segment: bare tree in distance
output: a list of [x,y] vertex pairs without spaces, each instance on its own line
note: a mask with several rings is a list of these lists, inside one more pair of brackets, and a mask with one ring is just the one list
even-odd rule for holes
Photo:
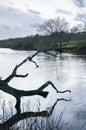
[[74,34],[77,33],[85,31],[84,30],[83,24],[79,24],[77,25],[72,27],[70,31],[70,32]]
[[[58,17],[54,19],[51,19],[45,22],[44,24],[40,26],[39,30],[44,33],[44,34],[49,35],[52,37],[54,45],[54,49],[59,52],[61,52],[59,53],[63,52],[62,47],[62,33],[60,32],[67,32],[68,30],[68,24],[64,18],[60,19],[62,18]],[[60,33],[60,35],[57,34]]]
[[86,22],[84,22],[83,31],[86,32]]

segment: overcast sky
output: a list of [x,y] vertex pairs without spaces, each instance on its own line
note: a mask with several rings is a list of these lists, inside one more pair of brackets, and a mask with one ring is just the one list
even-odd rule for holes
[[1,0],[0,3],[0,39],[14,38],[17,37],[23,37],[31,35],[38,33],[37,30],[37,28],[47,20],[52,18],[59,17],[57,16],[63,17],[69,22],[70,26],[73,26],[78,24],[81,22],[86,22],[86,0]]

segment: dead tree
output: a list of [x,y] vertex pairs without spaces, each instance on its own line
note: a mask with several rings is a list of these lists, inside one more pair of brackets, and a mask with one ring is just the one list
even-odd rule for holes
[[30,57],[29,56],[20,63],[21,64],[16,65],[14,69],[13,70],[12,74],[11,74],[5,79],[4,80],[0,79],[0,90],[1,90],[9,94],[10,94],[16,98],[16,103],[15,107],[17,111],[17,112],[19,115],[21,111],[20,106],[21,101],[21,97],[26,96],[31,96],[38,95],[43,97],[46,98],[49,92],[47,91],[42,91],[49,85],[50,85],[55,89],[57,93],[60,93],[71,92],[70,90],[60,91],[57,90],[57,89],[51,81],[48,81],[42,85],[42,86],[35,90],[28,91],[20,90],[14,88],[9,85],[9,82],[15,77],[19,78],[18,77],[24,78],[28,76],[28,73],[24,75],[17,74],[17,71],[19,67],[20,67],[29,60],[29,61],[34,63],[36,66],[37,67],[38,67],[37,63],[32,59],[40,52],[38,51]]

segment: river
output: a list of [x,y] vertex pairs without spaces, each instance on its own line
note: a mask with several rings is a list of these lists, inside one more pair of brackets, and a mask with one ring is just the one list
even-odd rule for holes
[[[30,73],[29,74],[27,78],[14,78],[9,84],[13,87],[19,89],[30,90],[38,88],[46,82],[48,81],[52,81],[57,88],[57,89],[62,91],[66,89],[72,90],[71,91],[71,93],[58,94],[58,96],[56,93],[54,89],[49,85],[46,89],[50,92],[47,98],[45,99],[39,96],[29,97],[23,97],[22,100],[22,104],[25,104],[29,99],[31,104],[35,104],[39,101],[41,105],[40,104],[41,108],[39,109],[46,109],[47,107],[47,105],[52,106],[54,102],[55,102],[57,98],[62,98],[71,99],[71,101],[69,102],[61,101],[56,105],[55,112],[58,116],[61,112],[64,112],[63,116],[63,120],[66,122],[80,122],[83,124],[86,120],[86,55],[78,55],[67,53],[61,54],[63,55],[58,55],[56,58],[52,56],[48,55],[44,53],[39,53],[38,55],[34,57],[34,59],[40,67],[36,68],[35,65],[34,63],[28,61],[23,65],[20,67],[17,73],[22,74]],[[20,51],[8,49],[0,49],[0,77],[3,79],[5,79],[8,75],[12,73],[13,68],[28,56],[30,56],[35,53],[32,51]],[[11,96],[1,91],[0,92],[0,101],[1,103],[4,98],[5,102],[8,102],[9,100],[13,100],[15,105],[15,99]]]

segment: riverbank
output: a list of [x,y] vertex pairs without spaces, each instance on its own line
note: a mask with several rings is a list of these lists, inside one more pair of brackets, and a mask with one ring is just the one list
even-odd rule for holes
[[64,52],[73,53],[82,54],[86,54],[86,41],[82,40],[80,41],[72,41],[64,43],[64,44],[63,48]]
[[[32,38],[20,38],[12,39],[4,40],[0,41],[0,48],[10,48],[16,50],[22,50],[37,51],[48,51],[46,50],[50,51],[54,51],[55,49],[55,44],[48,39],[44,37],[42,38],[44,39],[39,39],[39,41],[38,41],[34,38],[30,39]],[[64,52],[69,53],[83,54],[84,56],[86,53],[86,40],[69,40],[71,41],[63,42],[62,44],[62,48]]]

